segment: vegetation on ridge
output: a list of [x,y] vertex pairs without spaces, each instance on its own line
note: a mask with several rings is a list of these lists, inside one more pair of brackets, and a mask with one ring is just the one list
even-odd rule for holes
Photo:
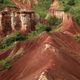
[[47,11],[50,6],[50,5],[52,2],[52,0],[38,0],[38,4],[36,4],[33,6],[33,10],[37,13],[42,17],[45,17],[47,15]]
[[31,39],[35,36],[39,34],[44,31],[48,31],[48,32],[52,29],[50,27],[45,24],[39,23],[35,26],[35,31],[33,31],[30,33],[28,33],[27,38],[30,39]]
[[26,40],[25,39],[27,38],[19,32],[14,32],[16,33],[13,33],[9,35],[5,36],[7,37],[2,38],[2,40],[0,42],[0,49],[3,49],[9,46],[16,41]]
[[71,13],[77,23],[80,25],[80,0],[60,0],[60,9],[65,11],[66,12],[70,13],[70,15]]

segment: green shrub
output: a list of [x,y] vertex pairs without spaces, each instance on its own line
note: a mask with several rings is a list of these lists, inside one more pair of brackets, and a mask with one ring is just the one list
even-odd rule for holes
[[51,29],[51,28],[44,24],[38,23],[35,27],[35,31],[33,31],[30,33],[28,33],[27,38],[30,39],[31,39],[40,33],[44,31],[48,31],[48,33]]
[[70,10],[71,6],[67,5],[65,5],[64,8],[64,12],[66,12]]
[[74,19],[77,23],[79,26],[80,24],[80,9],[77,7],[75,8],[70,9],[70,13],[72,14]]
[[11,0],[3,0],[3,4],[7,5],[6,4],[14,5],[14,2],[13,4]]
[[15,4],[10,0],[0,0],[0,10],[2,10],[6,7],[8,7],[17,8]]
[[69,0],[67,4],[71,6],[75,5],[75,0]]
[[76,34],[74,37],[77,42],[80,42],[80,34]]
[[49,7],[52,1],[53,0],[38,0],[38,4],[33,5],[33,10],[41,16],[41,17],[45,17],[47,14],[47,10]]
[[38,5],[34,5],[33,8],[34,11],[40,15],[38,16],[45,17],[47,14],[47,12],[45,8],[41,7]]
[[36,33],[38,32],[34,31],[30,32],[32,33],[28,33],[27,38],[29,39],[31,39],[38,34]]
[[0,0],[0,3],[3,3],[4,1],[5,0]]
[[66,12],[70,13],[78,24],[80,25],[80,0],[59,0],[60,2],[60,9],[65,11]]
[[0,70],[9,69],[11,66],[11,64],[7,61],[4,59],[2,60],[0,60]]
[[16,41],[26,40],[25,39],[27,38],[19,32],[14,32],[16,33],[11,33],[13,34],[8,35],[1,40],[0,45],[0,49],[1,49],[5,48],[9,46]]
[[25,35],[21,34],[23,33],[17,32],[14,34],[13,34],[17,42],[19,40],[20,41],[21,40],[25,40],[26,39]]
[[44,31],[48,31],[51,30],[49,26],[48,28],[48,26],[44,24],[39,23],[35,26],[35,30],[39,33]]
[[76,15],[78,16],[75,16],[75,19],[78,25],[80,25],[80,15]]
[[52,16],[48,18],[48,22],[50,26],[56,26],[60,24],[61,23],[61,19],[60,19],[55,16]]

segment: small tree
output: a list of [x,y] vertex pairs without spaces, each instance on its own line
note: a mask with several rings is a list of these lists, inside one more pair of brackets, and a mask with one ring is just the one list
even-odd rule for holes
[[69,5],[65,5],[64,8],[64,12],[65,12],[69,11],[71,7]]
[[38,0],[38,4],[33,5],[33,10],[41,16],[41,17],[45,17],[47,14],[47,10],[49,7],[52,1],[53,0]]
[[17,33],[13,33],[3,38],[0,42],[0,49],[3,49],[9,46],[16,41],[19,41],[27,39],[26,38],[26,36],[25,36],[19,32],[15,32]]
[[4,0],[0,0],[0,3],[4,3]]
[[75,5],[75,0],[69,0],[67,4],[71,6]]
[[48,26],[44,24],[38,23],[35,27],[36,29],[35,30],[39,33],[45,31],[50,31],[51,30],[49,26],[48,28]]
[[52,16],[48,18],[48,22],[50,26],[56,26],[60,24],[61,23],[61,19],[60,19],[55,16]]
[[48,33],[51,29],[51,28],[44,24],[40,23],[38,23],[35,27],[35,31],[33,31],[30,33],[28,33],[27,38],[30,39],[31,39],[35,36],[44,31],[48,31]]

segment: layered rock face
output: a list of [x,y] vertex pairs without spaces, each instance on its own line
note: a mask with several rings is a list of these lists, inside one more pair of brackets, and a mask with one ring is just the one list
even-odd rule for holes
[[24,11],[25,10],[21,11],[16,12],[18,11],[15,11],[11,10],[13,11],[5,10],[3,11],[1,11],[0,16],[0,30],[2,34],[3,32],[3,35],[6,35],[14,31],[18,31],[23,32],[25,33],[26,31],[26,33],[31,31],[32,27],[31,28],[32,24],[34,28],[34,24],[32,23],[34,20],[35,13],[31,10],[32,11],[27,11],[26,10]]

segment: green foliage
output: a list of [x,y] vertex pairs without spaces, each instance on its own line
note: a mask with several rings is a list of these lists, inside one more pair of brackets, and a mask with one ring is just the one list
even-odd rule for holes
[[47,14],[47,10],[49,7],[52,1],[53,0],[39,0],[37,5],[36,3],[33,7],[33,10],[37,13],[42,17],[45,17]]
[[39,33],[44,32],[42,31],[46,31],[50,29],[50,27],[48,27],[48,26],[44,24],[38,23],[35,27],[36,29],[35,30]]
[[12,2],[9,0],[3,0],[4,4],[8,4]]
[[78,24],[79,26],[80,24],[80,15],[76,15],[78,16],[75,16],[75,20]]
[[0,60],[0,70],[8,69],[12,67],[10,66],[12,66],[10,62],[12,61],[12,58],[11,57],[7,57],[7,58]]
[[0,3],[3,3],[4,1],[5,0],[0,0]]
[[67,4],[71,6],[75,5],[75,0],[69,0]]
[[6,7],[11,7],[16,8],[16,5],[10,0],[0,0],[0,10],[4,9]]
[[[73,7],[77,4],[76,0],[60,0],[60,4],[61,2],[60,6],[62,6],[63,10],[67,12]],[[77,0],[77,1],[78,1],[79,0]]]
[[80,0],[60,0],[60,9],[65,11],[66,12],[70,13],[70,15],[71,13],[76,22],[80,25]]
[[27,38],[19,32],[15,32],[17,33],[13,33],[9,35],[8,35],[1,40],[0,45],[0,49],[3,49],[9,46],[16,41],[20,40],[18,41],[23,40],[25,40]]
[[76,0],[59,0],[61,3],[62,4],[65,6],[66,5],[74,6],[76,4]]
[[73,16],[78,25],[80,25],[80,9],[78,7],[74,8],[74,7],[69,11]]
[[70,10],[70,6],[69,5],[65,5],[64,10],[64,12],[66,12]]
[[0,0],[1,3],[4,4],[12,4],[11,0]]
[[78,34],[74,36],[75,40],[78,42],[80,42],[80,34]]
[[22,33],[18,32],[14,33],[13,36],[15,37],[16,41],[20,40],[18,41],[22,40],[25,40],[26,38]]
[[75,4],[75,0],[67,0],[67,1],[64,5],[64,11],[67,12],[70,10],[71,6],[74,6]]
[[39,0],[39,5],[46,8],[47,9],[48,9],[52,1],[53,0]]
[[44,31],[48,31],[48,33],[51,29],[51,28],[44,24],[38,23],[35,27],[35,31],[33,31],[30,33],[29,33],[27,37],[29,38],[27,39],[31,39],[35,36]]
[[60,24],[61,23],[61,19],[60,19],[55,16],[52,16],[48,18],[48,22],[50,25],[51,26],[56,26]]
[[11,65],[7,60],[3,59],[4,60],[0,60],[0,70],[7,69],[8,69],[12,66]]
[[15,41],[19,41],[27,39],[31,39],[32,38],[38,34],[44,31],[50,31],[51,29],[47,26],[44,24],[38,23],[36,26],[36,28],[34,32],[33,30],[30,34],[29,32],[26,38],[26,35],[21,34],[20,32],[16,32],[9,35],[8,35],[1,40],[0,43],[0,49],[4,49],[8,47],[14,43]]
[[37,32],[35,31],[30,32],[32,33],[28,33],[27,38],[30,39],[31,39],[37,35]]
[[41,7],[38,5],[34,5],[33,8],[33,10],[37,13],[42,17],[45,17],[47,14],[47,10],[46,12],[45,8]]

